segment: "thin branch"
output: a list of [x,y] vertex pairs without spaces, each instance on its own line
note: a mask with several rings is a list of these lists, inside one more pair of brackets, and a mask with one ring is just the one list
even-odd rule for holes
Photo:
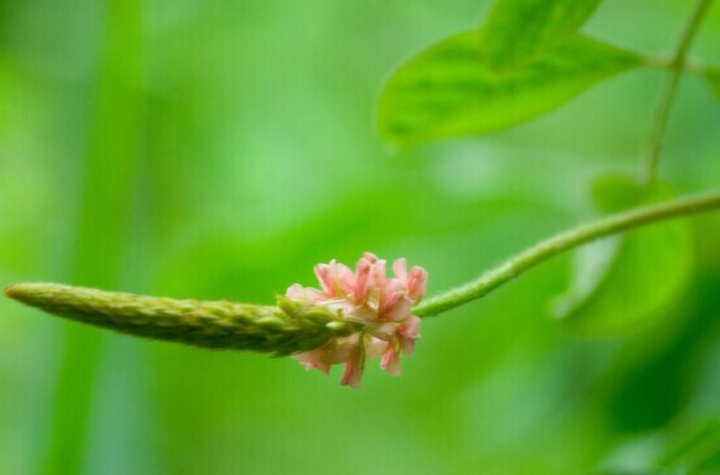
[[712,0],[698,0],[693,12],[684,29],[669,63],[670,75],[661,95],[656,112],[654,123],[652,128],[648,145],[643,163],[643,173],[642,180],[645,185],[651,184],[656,175],[661,150],[669,115],[679,84],[681,75],[685,67],[687,53]]
[[720,208],[720,190],[709,193],[638,208],[601,219],[561,233],[542,242],[509,259],[504,263],[484,274],[474,281],[430,299],[414,309],[413,314],[423,317],[433,316],[484,296],[490,292],[554,256],[594,240],[651,223],[709,210]]

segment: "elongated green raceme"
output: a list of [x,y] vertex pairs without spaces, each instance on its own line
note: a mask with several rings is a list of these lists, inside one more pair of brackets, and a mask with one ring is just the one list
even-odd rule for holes
[[279,298],[279,306],[266,306],[217,301],[178,300],[169,298],[142,296],[48,283],[29,283],[9,286],[4,293],[11,298],[54,315],[132,335],[214,349],[247,350],[274,354],[280,356],[321,347],[332,338],[351,334],[354,330],[353,324],[339,319],[334,313],[317,306],[307,306],[283,298]]

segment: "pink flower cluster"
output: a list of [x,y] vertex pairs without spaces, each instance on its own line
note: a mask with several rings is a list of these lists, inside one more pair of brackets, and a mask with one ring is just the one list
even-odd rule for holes
[[292,356],[304,364],[307,370],[315,368],[328,375],[332,365],[345,364],[345,370],[340,384],[360,388],[365,359],[382,357],[381,367],[394,376],[400,375],[400,353],[411,355],[418,337],[421,319],[410,314],[412,307],[426,294],[427,274],[425,270],[417,266],[408,271],[406,258],[394,261],[392,268],[396,277],[390,278],[386,276],[386,261],[366,252],[358,262],[355,274],[346,266],[333,260],[328,264],[320,264],[314,268],[322,289],[305,288],[296,283],[287,290],[286,298],[301,300],[307,304],[322,306],[336,312],[339,318],[363,324],[363,330],[349,336],[337,338],[322,347],[312,351],[298,353]]

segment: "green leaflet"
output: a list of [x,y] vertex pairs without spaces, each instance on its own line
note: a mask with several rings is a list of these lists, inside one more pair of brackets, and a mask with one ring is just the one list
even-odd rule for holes
[[599,4],[601,0],[496,0],[481,34],[481,52],[488,66],[497,71],[506,71],[526,64],[539,57],[564,41],[586,22]]
[[565,43],[538,61],[522,69],[500,77],[493,73],[481,59],[478,49],[479,32],[471,31],[453,36],[430,48],[401,67],[390,79],[380,97],[378,109],[378,128],[385,139],[397,145],[404,146],[435,139],[489,133],[518,124],[559,106],[603,79],[641,64],[639,57],[633,54],[585,37],[578,36]]
[[[554,313],[573,329],[583,333],[596,334],[615,334],[628,331],[663,317],[686,288],[694,270],[694,241],[691,225],[686,221],[672,221],[635,230],[617,238],[610,252],[606,241],[574,253],[576,261],[571,288],[555,302]],[[602,178],[593,189],[598,208],[606,212],[628,208],[634,205],[645,204],[670,198],[672,193],[667,185],[657,184],[650,189],[645,199],[639,200],[639,195],[632,192],[633,183],[630,178],[619,176]],[[584,275],[579,269],[589,270],[592,275]],[[592,258],[599,262],[592,263]]]
[[706,80],[707,80],[718,100],[720,100],[720,68],[709,68],[704,72],[704,76]]

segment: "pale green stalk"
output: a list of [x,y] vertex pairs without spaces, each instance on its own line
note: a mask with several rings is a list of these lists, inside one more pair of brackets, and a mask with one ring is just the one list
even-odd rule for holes
[[217,301],[178,300],[169,298],[142,296],[119,292],[113,292],[49,283],[30,283],[10,286],[5,290],[6,295],[28,305],[58,316],[136,336],[176,342],[213,349],[249,350],[282,356],[319,347],[335,337],[348,335],[357,329],[354,324],[340,320],[336,314],[321,307],[310,307],[283,298],[279,298],[279,306],[266,306]]
[[698,0],[690,18],[683,31],[671,59],[666,67],[670,69],[670,74],[661,95],[651,133],[643,164],[642,182],[647,186],[653,181],[656,175],[663,140],[670,112],[679,84],[681,75],[686,65],[686,57],[691,44],[707,11],[713,0]]
[[591,241],[651,223],[718,208],[720,208],[720,191],[638,208],[601,219],[561,233],[537,244],[510,259],[471,282],[430,299],[413,309],[414,314],[422,317],[433,316],[484,296],[490,292],[539,264],[554,256]]

